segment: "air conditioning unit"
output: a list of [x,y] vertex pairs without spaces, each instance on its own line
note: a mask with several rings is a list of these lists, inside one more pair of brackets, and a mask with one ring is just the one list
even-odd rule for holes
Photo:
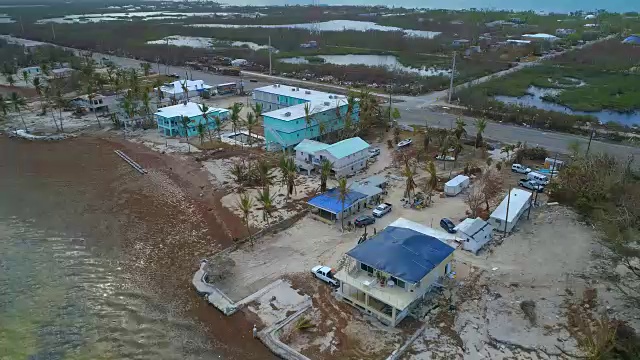
[[311,95],[311,91],[307,90],[306,92],[305,90],[305,94],[309,95],[310,93]]
[[329,95],[329,99],[333,99],[333,95]]
[[325,107],[326,106],[330,106],[330,102],[326,101],[328,102],[324,102]]
[[296,91],[296,89],[295,88],[291,88],[292,91]]
[[285,112],[284,116],[287,117],[291,116],[291,112]]

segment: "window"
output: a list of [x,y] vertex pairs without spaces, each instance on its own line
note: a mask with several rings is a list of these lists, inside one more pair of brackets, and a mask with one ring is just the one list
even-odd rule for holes
[[374,270],[373,268],[363,263],[360,263],[360,266],[361,270],[365,271],[372,274]]
[[404,289],[406,287],[406,283],[403,281],[392,276],[391,275],[390,280],[394,282],[396,286],[397,286]]
[[299,135],[300,135],[298,132],[297,136],[299,139]]

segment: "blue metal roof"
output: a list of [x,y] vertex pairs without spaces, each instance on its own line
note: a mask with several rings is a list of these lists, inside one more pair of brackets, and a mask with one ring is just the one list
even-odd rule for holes
[[355,137],[340,141],[327,147],[326,150],[338,159],[340,159],[365,149],[369,147],[370,145],[359,137]]
[[[339,192],[337,188],[333,188],[322,194],[316,196],[308,201],[308,204],[322,209],[332,213],[337,214],[341,213],[343,208],[342,202],[339,197]],[[347,194],[344,205],[344,209],[348,209],[352,205],[359,200],[366,197],[366,195],[356,191],[350,190]]]
[[629,36],[623,40],[623,43],[628,44],[633,44],[640,45],[640,35],[631,35]]
[[402,280],[413,283],[417,283],[449,256],[455,249],[436,238],[411,229],[391,226],[387,226],[386,228],[370,239],[360,244],[346,253],[353,258],[378,270],[382,271]]

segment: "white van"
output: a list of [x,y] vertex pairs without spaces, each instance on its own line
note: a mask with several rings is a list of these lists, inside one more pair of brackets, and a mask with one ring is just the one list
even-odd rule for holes
[[526,175],[528,180],[533,180],[539,183],[539,184],[546,185],[549,183],[549,178],[545,175],[541,174],[537,172],[530,172]]
[[531,169],[523,165],[519,164],[513,164],[511,168],[512,172],[518,172],[516,173],[526,174],[532,171],[531,170]]

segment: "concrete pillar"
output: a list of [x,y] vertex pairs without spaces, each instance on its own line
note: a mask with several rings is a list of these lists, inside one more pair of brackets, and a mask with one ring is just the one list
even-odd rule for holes
[[369,306],[369,297],[367,293],[365,293],[365,304],[368,308]]
[[396,308],[394,307],[392,307],[392,315],[391,326],[394,327],[396,326]]

